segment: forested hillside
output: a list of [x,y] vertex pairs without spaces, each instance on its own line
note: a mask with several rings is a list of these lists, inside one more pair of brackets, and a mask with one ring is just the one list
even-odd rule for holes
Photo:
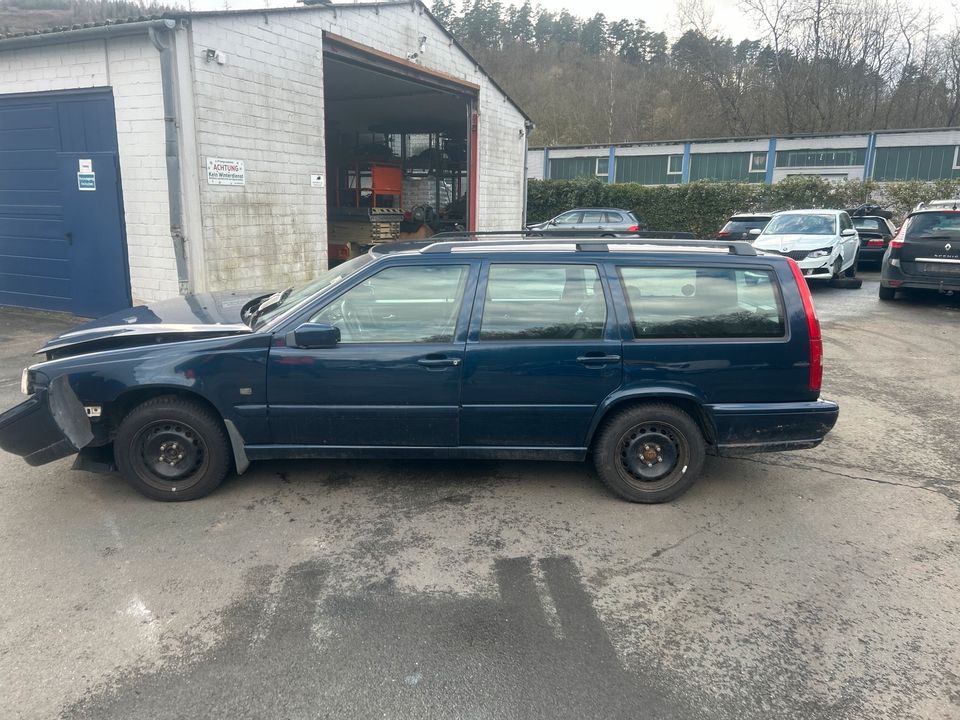
[[674,42],[639,19],[610,22],[601,14],[586,18],[534,8],[529,1],[509,6],[495,0],[465,0],[461,6],[449,0],[436,0],[431,9],[533,118],[538,126],[530,141],[536,144],[595,143],[692,137],[743,136],[782,133],[851,131],[957,125],[960,120],[960,32],[953,18],[930,16],[907,0],[743,0],[742,4],[759,39],[736,43],[709,31],[707,22],[693,25]]
[[168,4],[157,2],[138,2],[134,0],[0,0],[0,35],[11,34],[53,27],[64,27],[119,18],[131,18],[147,15],[161,14],[172,7]]

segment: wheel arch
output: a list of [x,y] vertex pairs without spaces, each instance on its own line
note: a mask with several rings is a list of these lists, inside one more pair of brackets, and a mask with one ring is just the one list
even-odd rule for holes
[[123,418],[136,407],[154,398],[170,396],[198,403],[211,413],[219,420],[227,434],[231,447],[235,468],[238,475],[243,473],[250,464],[245,452],[243,439],[234,422],[224,416],[214,403],[201,393],[181,385],[150,385],[132,387],[122,391],[112,400],[105,404],[104,412],[109,413],[109,420],[114,428],[118,427]]
[[676,406],[691,416],[700,428],[708,448],[715,448],[717,435],[715,425],[712,418],[705,408],[703,400],[692,393],[670,388],[653,388],[642,390],[622,392],[608,397],[597,410],[588,432],[586,447],[592,447],[600,429],[607,420],[626,408],[643,404],[661,403]]

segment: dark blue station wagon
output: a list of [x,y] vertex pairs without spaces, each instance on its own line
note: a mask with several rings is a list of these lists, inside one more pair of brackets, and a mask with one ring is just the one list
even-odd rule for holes
[[748,243],[591,239],[546,241],[505,237],[386,245],[332,269],[310,284],[255,298],[224,294],[189,296],[116,313],[53,338],[40,351],[47,359],[23,371],[24,402],[0,416],[0,447],[37,466],[79,452],[74,468],[118,470],[135,489],[158,500],[192,500],[213,491],[232,469],[242,474],[252,460],[275,458],[529,458],[582,461],[591,454],[601,479],[623,499],[642,502],[666,502],[688,489],[700,473],[705,455],[811,448],[819,444],[837,421],[838,405],[819,399],[823,361],[820,330],[805,280],[789,258],[759,255]]

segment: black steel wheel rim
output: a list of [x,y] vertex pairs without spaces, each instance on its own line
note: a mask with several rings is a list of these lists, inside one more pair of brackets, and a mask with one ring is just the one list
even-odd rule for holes
[[622,477],[637,488],[646,491],[657,491],[667,488],[682,478],[686,469],[688,453],[685,438],[677,429],[668,423],[658,422],[650,422],[635,426],[623,434],[618,444],[617,451],[618,469]]
[[208,462],[208,456],[206,444],[200,434],[189,424],[181,421],[162,420],[150,423],[142,428],[134,438],[132,458],[139,476],[148,484],[155,488],[166,491],[179,491],[193,486],[199,481]]

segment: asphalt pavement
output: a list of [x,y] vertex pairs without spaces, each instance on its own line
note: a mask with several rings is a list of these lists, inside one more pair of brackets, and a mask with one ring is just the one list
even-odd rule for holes
[[[589,465],[527,462],[368,461],[260,462],[201,501],[171,505],[148,501],[115,477],[71,472],[69,459],[35,469],[0,451],[0,718],[465,718],[737,718],[960,718],[960,300],[933,295],[879,303],[875,274],[867,274],[862,289],[815,288],[814,299],[825,329],[825,397],[841,402],[840,422],[821,447],[814,450],[708,461],[703,479],[673,504],[646,507],[620,501],[603,489]],[[0,409],[19,401],[19,373],[42,340],[72,324],[71,318],[0,309]]]

